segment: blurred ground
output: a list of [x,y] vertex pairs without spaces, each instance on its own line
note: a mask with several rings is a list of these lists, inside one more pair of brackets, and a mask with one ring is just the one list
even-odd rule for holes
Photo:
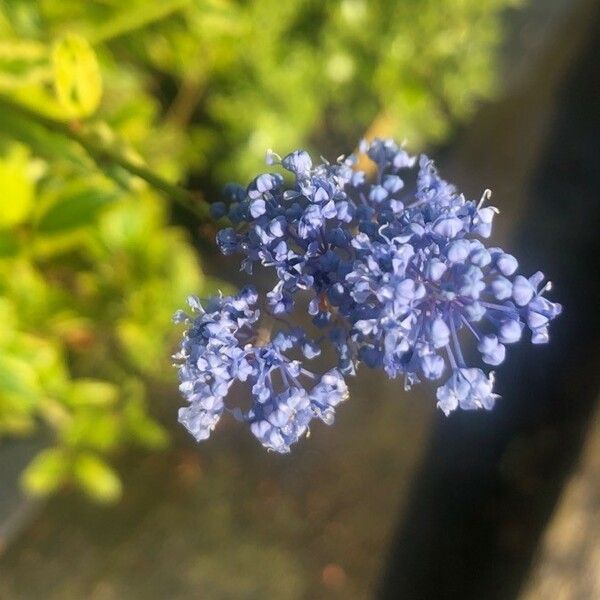
[[[126,491],[123,503],[111,509],[95,506],[78,496],[61,497],[51,501],[43,513],[4,556],[0,573],[0,598],[210,598],[366,598],[376,586],[382,558],[400,498],[404,497],[422,447],[433,408],[431,400],[411,393],[399,401],[396,385],[364,376],[360,389],[353,389],[354,408],[342,411],[335,428],[316,427],[309,441],[297,449],[292,460],[266,453],[235,424],[201,448],[181,436],[172,452],[130,459],[124,469]],[[378,394],[369,393],[376,386]]]
[[598,483],[600,479],[600,403],[590,426],[590,432],[579,465],[568,483],[542,541],[531,576],[520,596],[521,600],[542,600],[548,598],[559,600],[571,600],[600,598],[600,487]]

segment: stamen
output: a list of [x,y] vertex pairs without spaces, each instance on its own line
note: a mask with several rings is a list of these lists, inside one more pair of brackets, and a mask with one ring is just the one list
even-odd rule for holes
[[267,165],[272,165],[281,163],[281,156],[276,153],[271,149],[267,149],[265,161]]
[[452,310],[450,313],[450,326],[452,338],[454,345],[455,350],[458,358],[459,364],[462,367],[466,367],[466,365],[459,343],[455,325]]
[[379,227],[378,230],[378,234],[389,244],[391,244],[391,239],[389,238],[384,234],[382,232],[384,228],[389,227],[389,224],[385,223]]
[[315,374],[310,371],[306,369],[302,368],[301,371],[300,371],[302,375],[304,375],[309,378],[314,380],[317,378]]
[[491,190],[486,188],[483,193],[477,206],[478,211],[481,208],[485,202],[490,199],[492,195],[492,191]]
[[457,364],[451,349],[450,344],[446,344],[445,348],[447,352],[451,366],[453,370],[457,370]]
[[510,314],[514,315],[518,314],[516,310],[509,307],[493,303],[486,302],[484,301],[480,301],[480,304],[486,308],[493,310],[510,313]]
[[478,341],[482,338],[480,335],[475,329],[468,321],[465,317],[465,316],[461,314],[460,316],[462,321],[471,332]]

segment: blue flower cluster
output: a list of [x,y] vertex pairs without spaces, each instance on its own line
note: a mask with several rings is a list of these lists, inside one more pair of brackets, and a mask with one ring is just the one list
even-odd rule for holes
[[[242,269],[251,275],[256,264],[272,269],[276,275],[274,287],[263,296],[266,312],[278,322],[291,320],[302,302],[321,336],[318,345],[297,327],[273,334],[266,343],[256,344],[256,324],[259,316],[257,291],[249,288],[236,297],[211,300],[204,310],[194,298],[191,307],[202,313],[198,318],[185,317],[189,324],[178,358],[182,391],[190,405],[180,412],[180,419],[199,440],[207,437],[224,411],[224,399],[233,381],[251,381],[253,404],[249,411],[237,415],[251,424],[252,431],[266,447],[283,452],[304,433],[314,416],[331,423],[335,406],[348,396],[343,376],[354,375],[359,364],[384,370],[391,379],[402,375],[406,389],[424,380],[443,380],[436,393],[439,408],[447,414],[456,409],[492,408],[498,396],[493,392],[494,374],[466,364],[459,339],[464,335],[473,337],[483,363],[494,367],[505,361],[506,345],[518,342],[526,328],[530,330],[532,343],[547,343],[549,322],[561,313],[561,306],[543,297],[550,287],[540,271],[529,277],[517,274],[518,260],[498,247],[487,247],[483,241],[490,236],[497,209],[486,205],[490,191],[486,191],[479,202],[468,200],[440,176],[428,156],[413,157],[391,140],[376,140],[360,147],[377,166],[374,178],[357,169],[354,156],[314,165],[306,151],[295,151],[282,159],[271,152],[267,162],[280,165],[292,175],[287,180],[279,173],[262,173],[246,188],[229,185],[230,202],[213,204],[214,217],[228,216],[232,226],[219,231],[216,242],[224,255],[242,255]],[[338,367],[319,377],[283,354],[292,347],[302,348],[303,359],[313,359],[327,342],[336,352]],[[318,382],[309,391],[297,381],[300,375]],[[272,375],[279,372],[281,386],[273,386]]]
[[[249,423],[251,431],[265,447],[282,453],[289,452],[290,446],[308,431],[309,424],[316,417],[328,424],[333,423],[335,407],[349,396],[343,375],[335,368],[319,377],[303,367],[301,361],[291,359],[286,353],[295,348],[300,349],[302,358],[311,360],[320,354],[317,345],[297,328],[288,328],[273,335],[265,343],[259,343],[261,332],[257,325],[260,318],[260,311],[257,307],[258,295],[254,288],[246,287],[236,296],[211,298],[204,307],[199,299],[193,296],[188,299],[192,315],[179,310],[174,321],[187,323],[187,327],[180,350],[175,356],[179,366],[180,390],[189,405],[179,410],[179,420],[199,442],[208,437],[226,410],[239,419]],[[239,407],[231,409],[225,406],[225,399],[235,381],[250,384],[253,406],[244,413]]]

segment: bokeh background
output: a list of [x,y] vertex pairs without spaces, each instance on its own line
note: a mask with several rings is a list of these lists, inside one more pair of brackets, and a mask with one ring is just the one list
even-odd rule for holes
[[[457,598],[600,599],[600,416],[597,405],[599,382],[600,69],[600,8],[595,0],[270,0],[59,1],[0,0],[0,599],[186,599]],[[238,425],[222,423],[208,444],[197,445],[175,424],[179,401],[170,356],[180,334],[169,318],[191,292],[202,296],[240,284],[236,263],[218,256],[213,242],[216,226],[184,207],[219,200],[224,183],[247,180],[262,169],[267,147],[283,154],[299,146],[331,158],[351,152],[361,137],[392,136],[437,158],[445,175],[473,198],[489,187],[501,212],[494,239],[514,250],[527,271],[542,267],[555,284],[554,298],[566,305],[549,348],[516,348],[499,373],[498,386],[503,399],[492,413],[440,415],[428,390],[404,393],[399,384],[365,371],[352,383],[351,396],[332,428],[319,427],[287,457],[265,453]]]

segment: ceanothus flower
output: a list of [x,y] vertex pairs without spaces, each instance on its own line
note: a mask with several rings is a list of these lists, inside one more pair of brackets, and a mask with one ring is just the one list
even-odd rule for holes
[[[174,356],[179,372],[181,393],[189,404],[179,410],[179,420],[198,441],[208,438],[225,411],[248,423],[252,432],[266,448],[284,453],[307,432],[311,422],[315,417],[328,424],[333,423],[335,407],[348,397],[346,384],[340,373],[334,368],[320,377],[303,367],[300,361],[289,358],[286,352],[299,347],[303,359],[311,360],[320,354],[319,346],[296,327],[272,334],[267,342],[260,343],[258,296],[254,287],[246,287],[238,295],[213,298],[204,305],[194,296],[187,300],[193,315],[180,311],[175,316],[175,321],[186,323],[187,327],[179,352]],[[250,386],[252,402],[250,409],[244,412],[238,407],[227,406],[225,402],[235,380]]]
[[[479,201],[469,200],[440,176],[427,155],[413,156],[390,139],[361,144],[361,150],[376,164],[373,177],[359,170],[353,157],[317,164],[301,149],[282,158],[270,152],[267,163],[280,166],[289,174],[265,173],[255,178],[248,187],[228,185],[229,204],[217,203],[212,213],[219,218],[226,214],[232,225],[217,233],[217,244],[224,255],[241,254],[241,269],[250,275],[257,263],[274,273],[271,289],[260,294],[253,288],[245,288],[238,296],[213,299],[203,309],[196,298],[190,304],[199,316],[177,315],[189,325],[178,356],[181,390],[189,405],[180,411],[180,419],[197,439],[206,439],[225,411],[231,411],[249,424],[252,432],[266,448],[285,453],[305,433],[314,417],[331,424],[335,408],[348,394],[344,377],[355,375],[360,364],[384,371],[389,378],[403,377],[405,389],[424,381],[437,381],[437,405],[446,415],[455,410],[491,409],[499,396],[494,392],[494,372],[487,370],[504,362],[508,345],[519,342],[528,330],[534,344],[549,342],[549,323],[560,314],[562,307],[544,297],[551,288],[540,271],[528,276],[520,272],[517,259],[500,248],[486,246],[498,209],[487,204],[491,195],[487,189]],[[252,407],[244,413],[226,406],[225,399],[234,380],[250,383]],[[272,335],[267,343],[257,344],[258,303],[277,322],[285,321],[287,329]],[[331,344],[338,364],[318,377],[303,364],[317,357],[323,344]],[[479,367],[467,363],[461,346],[468,337],[482,359]],[[305,310],[319,334],[318,342],[308,335]],[[300,349],[300,356],[292,360],[289,355]]]

